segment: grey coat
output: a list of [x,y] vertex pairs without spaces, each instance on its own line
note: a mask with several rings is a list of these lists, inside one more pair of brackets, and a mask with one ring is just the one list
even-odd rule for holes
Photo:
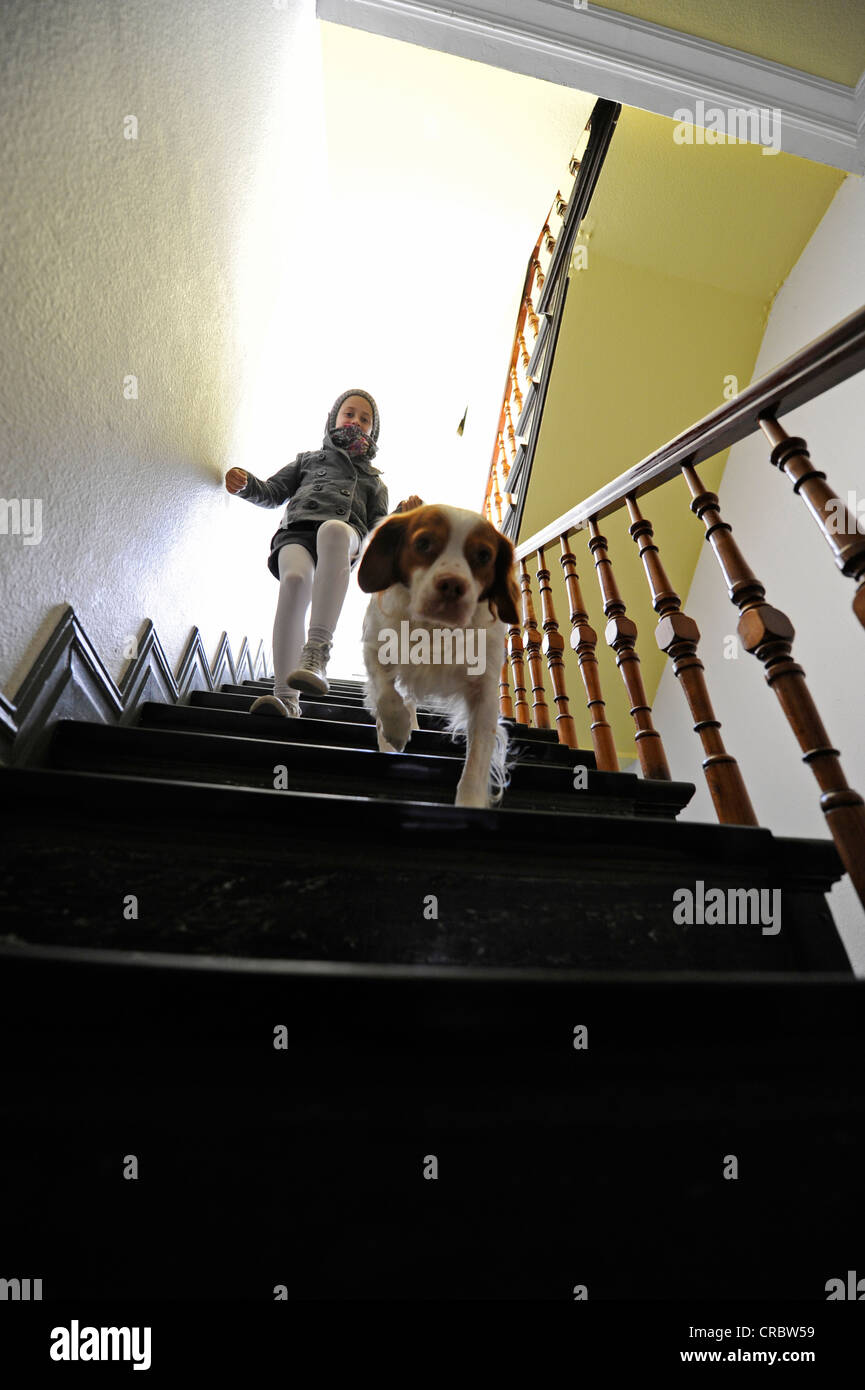
[[249,473],[246,486],[236,495],[264,507],[272,508],[288,501],[277,534],[296,523],[307,525],[333,518],[346,522],[357,530],[361,540],[388,512],[388,492],[378,469],[363,459],[352,459],[346,450],[338,447],[326,435],[323,447],[315,452],[302,452],[290,463],[266,480],[261,480]]

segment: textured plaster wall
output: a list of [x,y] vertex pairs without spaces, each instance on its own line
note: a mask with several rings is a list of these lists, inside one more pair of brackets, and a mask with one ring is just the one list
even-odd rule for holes
[[[0,497],[41,502],[42,539],[27,546],[22,535],[0,534],[0,687],[12,696],[65,604],[72,603],[115,680],[123,672],[123,642],[152,617],[174,666],[195,623],[211,657],[224,627],[236,652],[242,637],[269,645],[276,586],[264,563],[277,514],[242,505],[221,487],[225,469],[235,462],[267,475],[321,434],[326,407],[310,378],[315,351],[315,227],[322,215],[323,130],[319,34],[312,0],[287,0],[283,7],[226,0],[78,0],[9,1],[0,11],[0,118],[3,186],[0,318]],[[280,419],[292,420],[291,438],[282,446]],[[123,386],[130,375],[137,379],[137,400]]]
[[[724,515],[750,565],[766,585],[767,600],[787,613],[797,630],[792,652],[803,668],[833,745],[840,749],[847,781],[865,795],[865,725],[862,720],[865,685],[865,634],[850,610],[854,586],[837,572],[827,546],[789,482],[768,463],[768,447],[760,435],[731,448],[720,492]],[[829,837],[815,781],[757,661],[741,650],[738,657],[724,659],[724,639],[736,631],[736,610],[729,601],[714,554],[704,545],[685,606],[702,631],[700,650],[727,747],[739,760],[759,820],[778,834]],[[865,277],[861,249],[865,242],[865,182],[851,176],[843,184],[775,301],[755,366],[759,376],[865,303]],[[782,419],[788,434],[805,436],[814,459],[843,500],[852,492],[860,504],[865,498],[865,481],[861,437],[865,398],[865,377],[861,374]],[[669,665],[661,679],[655,709],[674,775],[695,781],[698,792],[682,818],[712,821],[714,814],[700,765],[699,741],[691,730],[684,699]],[[846,878],[830,894],[830,905],[857,973],[865,975],[865,914]]]

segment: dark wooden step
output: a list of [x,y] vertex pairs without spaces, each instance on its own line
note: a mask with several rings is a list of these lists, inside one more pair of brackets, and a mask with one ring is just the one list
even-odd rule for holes
[[[0,770],[0,791],[17,810],[3,849],[0,900],[7,932],[28,941],[341,961],[505,965],[580,965],[587,968],[849,970],[849,964],[824,896],[843,871],[831,841],[778,838],[766,830],[614,816],[578,817],[519,810],[482,811],[416,802],[218,786],[123,776],[26,768]],[[675,892],[700,884],[723,889],[780,890],[781,931],[768,935],[758,924],[681,926],[674,923]],[[124,918],[124,899],[131,893],[138,899],[138,917]]]
[[[68,770],[109,772],[273,790],[277,767],[283,787],[293,790],[453,803],[463,760],[430,753],[389,754],[371,750],[245,737],[164,728],[111,726],[85,721],[56,721],[42,756],[43,765]],[[635,776],[585,770],[585,785],[575,789],[572,767],[525,763],[514,765],[503,806],[580,816],[657,814],[674,817],[693,794],[693,784],[641,780]],[[302,720],[281,720],[281,735],[287,723],[302,733]]]
[[[250,714],[246,711],[217,709],[198,704],[181,705],[145,701],[138,709],[139,724],[146,727],[196,730],[204,733],[231,734],[240,737],[377,750],[376,732],[372,724],[317,719],[315,704],[302,701],[302,719],[286,719],[278,715]],[[586,749],[572,750],[557,742],[521,738],[518,726],[510,724],[509,751],[520,760],[548,764],[573,769],[579,766],[593,769],[595,764],[594,752]],[[465,743],[435,730],[413,731],[407,751],[414,753],[432,753],[461,760],[465,759]]]
[[[809,1323],[788,1309],[824,1303],[826,1281],[855,1267],[865,1230],[858,1190],[865,1157],[865,1103],[860,1073],[865,1034],[862,981],[766,977],[590,975],[577,971],[410,970],[141,954],[0,949],[0,1050],[15,1063],[4,1070],[0,1180],[9,1194],[3,1229],[4,1270],[42,1276],[46,1300],[178,1298],[272,1300],[276,1283],[293,1299],[552,1299],[573,1302],[573,1285],[586,1284],[589,1300],[773,1300],[786,1305],[784,1324]],[[139,1156],[140,1181],[119,1180],[122,1154]],[[724,1156],[738,1156],[739,1181],[723,1181]],[[428,1154],[438,1159],[438,1180],[422,1177]],[[585,1050],[572,1045],[579,1024],[587,1029]],[[285,1050],[273,1049],[277,1027],[285,1028]]]
[[[189,703],[193,705],[225,710],[248,711],[256,696],[249,694],[201,691],[195,691],[190,694]],[[314,698],[315,717],[322,719],[337,719],[355,723],[375,724],[371,713],[364,708],[350,704],[340,705],[324,700]],[[542,730],[515,725],[512,721],[504,720],[510,727],[519,728],[519,735],[522,740],[534,742],[546,742],[559,746],[559,741],[555,730]],[[441,730],[448,722],[443,716],[418,712],[418,722],[420,729]],[[301,707],[306,708],[306,703],[302,698]]]

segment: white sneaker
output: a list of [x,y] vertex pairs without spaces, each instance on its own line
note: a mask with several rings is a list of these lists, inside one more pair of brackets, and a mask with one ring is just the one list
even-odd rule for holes
[[302,691],[323,694],[329,693],[329,684],[326,678],[326,667],[331,653],[332,643],[309,641],[303,647],[298,667],[287,676],[288,683]]
[[288,695],[284,700],[274,695],[266,695],[257,698],[250,707],[249,713],[257,713],[267,715],[278,715],[284,717],[301,717],[300,701],[297,695]]

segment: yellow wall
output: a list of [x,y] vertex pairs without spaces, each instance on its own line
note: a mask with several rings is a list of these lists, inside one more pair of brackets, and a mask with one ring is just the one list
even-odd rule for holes
[[[739,390],[749,383],[771,303],[844,177],[836,171],[783,154],[765,157],[755,145],[679,146],[672,142],[673,121],[626,108],[622,113],[588,218],[587,268],[573,272],[520,537],[520,542],[722,403],[726,376],[736,376]],[[667,573],[683,600],[687,595],[705,530],[689,510],[690,497],[683,480],[675,480],[641,500],[642,512],[652,520]],[[647,586],[623,509],[602,522],[621,592],[639,631],[637,646],[649,699],[653,699],[666,658],[657,647]],[[602,635],[605,624],[584,531],[571,537],[591,622],[598,632],[602,682],[618,749],[625,762],[634,758],[633,727],[621,677]],[[581,745],[590,746],[585,699],[574,653],[566,651],[569,690]],[[556,545],[547,551],[559,621],[566,637],[570,626]],[[699,470],[708,487],[718,488],[725,455]],[[735,632],[735,609],[730,605],[730,632]]]
[[760,0],[757,4],[743,0],[592,0],[593,7],[613,10],[724,45],[853,87],[865,67],[865,12],[861,0],[783,0]]

